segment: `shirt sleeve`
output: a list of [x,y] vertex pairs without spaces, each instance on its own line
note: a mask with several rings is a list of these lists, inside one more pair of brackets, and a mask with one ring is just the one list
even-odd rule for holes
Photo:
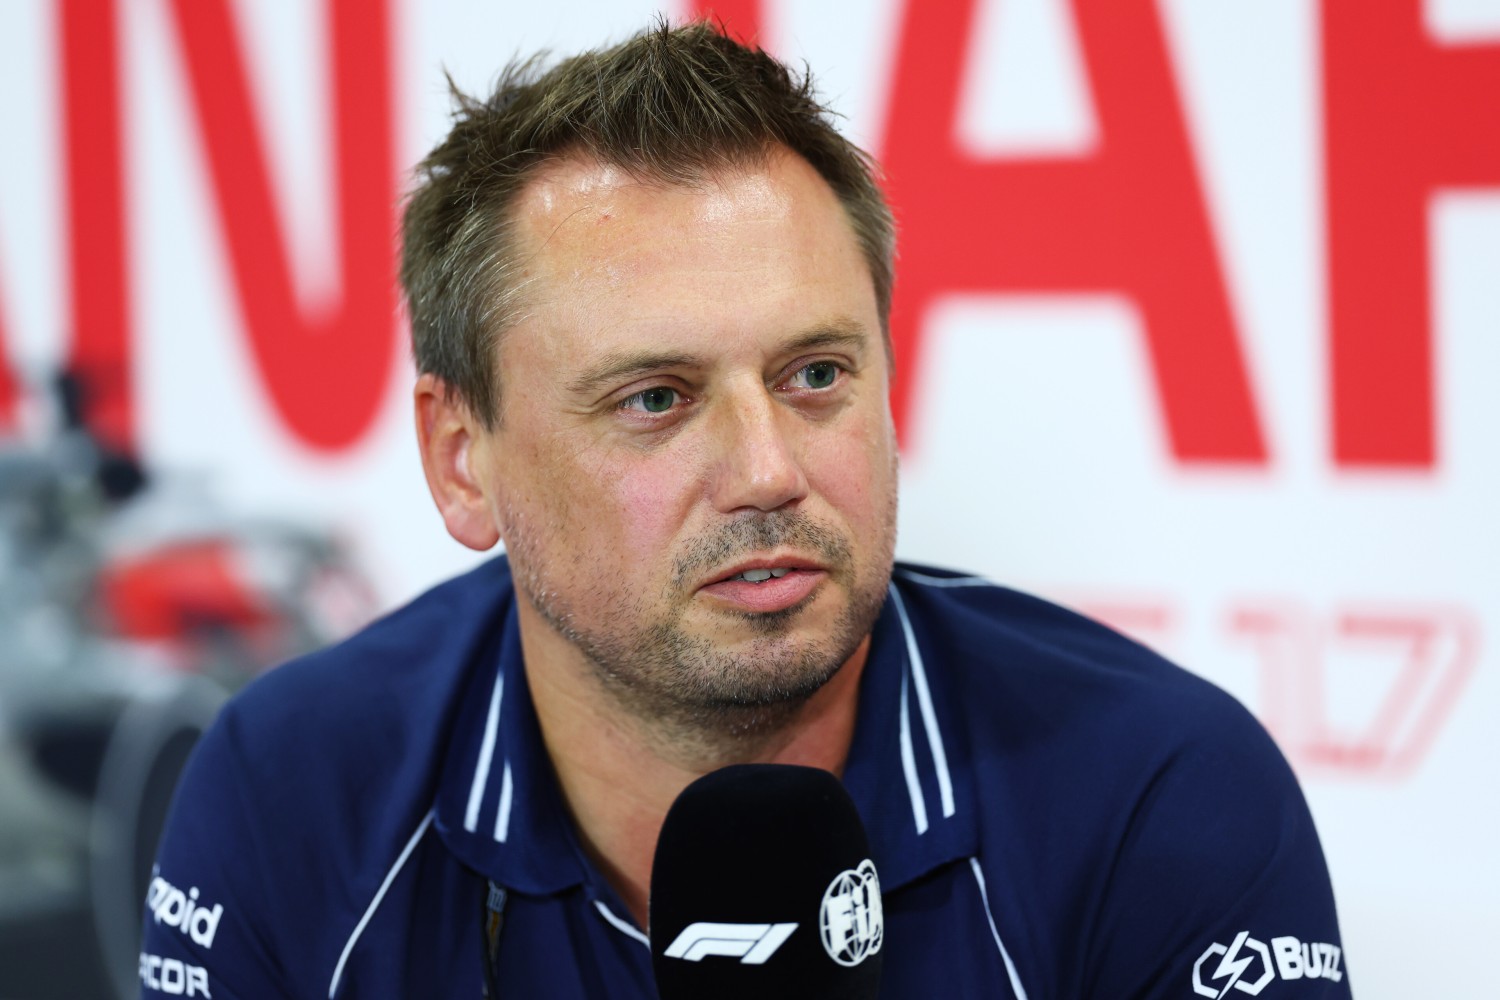
[[163,996],[239,1000],[298,996],[286,983],[273,943],[276,915],[270,907],[265,887],[271,884],[259,816],[249,805],[245,775],[234,743],[232,722],[223,715],[196,746],[179,784],[145,901],[143,942],[138,962],[142,999],[153,1000]]
[[1115,860],[1094,935],[1086,995],[1099,1000],[1256,996],[1275,983],[1276,1000],[1351,997],[1331,885],[1313,821],[1295,777],[1269,736],[1249,714],[1226,698],[1226,708],[1183,723],[1190,731],[1145,784]]

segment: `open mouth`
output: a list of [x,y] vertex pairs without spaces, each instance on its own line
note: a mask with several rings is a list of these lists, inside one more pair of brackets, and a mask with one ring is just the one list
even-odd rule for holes
[[789,558],[788,565],[765,565],[744,569],[702,587],[700,593],[710,600],[742,613],[766,613],[783,611],[807,601],[820,590],[828,576],[827,571],[813,564]]
[[773,567],[775,568],[753,569],[747,570],[727,578],[722,582],[737,581],[744,581],[752,583],[762,583],[770,579],[779,579],[793,570],[788,567]]

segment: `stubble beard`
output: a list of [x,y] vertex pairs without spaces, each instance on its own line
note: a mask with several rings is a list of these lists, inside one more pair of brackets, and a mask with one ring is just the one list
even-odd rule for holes
[[[653,739],[685,751],[722,755],[786,729],[809,699],[836,675],[871,630],[885,599],[893,559],[896,498],[891,497],[882,543],[869,552],[870,566],[857,566],[852,544],[842,534],[795,509],[747,514],[689,542],[678,555],[658,609],[639,599],[622,599],[600,580],[568,592],[554,585],[536,557],[535,540],[515,518],[506,533],[516,585],[542,619],[580,653],[604,692]],[[716,611],[741,636],[746,627],[755,634],[747,644],[738,636],[733,646],[689,630],[684,622],[694,603],[694,587],[709,573],[744,553],[782,547],[817,555],[830,575],[824,586],[799,605],[772,613]],[[831,584],[849,597],[825,636],[797,636],[798,627]],[[604,609],[588,622],[576,611],[580,607]]]

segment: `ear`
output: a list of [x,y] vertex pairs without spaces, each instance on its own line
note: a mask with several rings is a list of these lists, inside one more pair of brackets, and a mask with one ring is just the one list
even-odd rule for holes
[[414,407],[419,448],[429,489],[450,535],[464,546],[481,551],[491,548],[500,538],[483,485],[478,453],[484,427],[441,379],[430,373],[419,375],[414,391]]

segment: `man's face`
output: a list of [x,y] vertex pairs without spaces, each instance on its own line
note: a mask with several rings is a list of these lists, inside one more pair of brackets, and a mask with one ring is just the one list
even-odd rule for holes
[[528,604],[522,617],[583,653],[608,688],[639,714],[705,726],[746,725],[744,710],[799,704],[832,676],[866,638],[884,598],[894,552],[897,453],[887,395],[890,375],[870,273],[835,194],[803,159],[779,152],[764,165],[718,170],[691,187],[639,181],[617,168],[578,158],[551,165],[528,185],[515,209],[526,266],[523,319],[504,334],[499,348],[500,420],[474,447],[483,489]]

